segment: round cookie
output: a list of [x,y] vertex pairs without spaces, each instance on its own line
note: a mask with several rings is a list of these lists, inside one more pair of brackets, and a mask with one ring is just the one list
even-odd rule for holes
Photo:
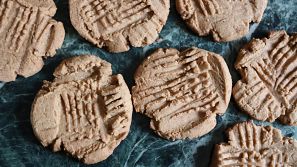
[[297,166],[297,141],[292,138],[283,137],[280,130],[269,126],[265,127],[261,126],[257,126],[251,122],[243,122],[245,123],[240,123],[231,128],[227,131],[228,137],[228,143],[223,143],[216,146],[212,163],[212,167],[239,166],[259,166],[263,167],[292,166]]
[[45,82],[42,88],[36,96],[32,106],[31,117],[31,123],[35,134],[44,147],[49,146],[55,151],[63,150],[87,164],[92,164],[104,160],[111,155],[113,151],[128,134],[131,123],[133,109],[130,92],[122,76],[120,75],[112,75],[111,64],[96,57],[87,55],[71,58],[64,61],[57,67],[54,73],[55,78],[53,82]]
[[176,4],[177,10],[180,14],[182,18],[191,29],[200,36],[205,36],[209,34],[213,36],[214,40],[218,42],[230,41],[238,39],[248,34],[250,22],[260,22],[265,9],[267,5],[268,0],[252,0],[254,1],[246,0],[185,0],[176,0]]
[[284,31],[276,31],[269,34],[268,38],[259,39],[255,39],[248,43],[240,52],[235,67],[240,72],[242,79],[236,83],[233,89],[233,95],[235,100],[242,110],[254,118],[263,121],[268,121],[272,122],[278,119],[284,124],[293,125],[297,125],[297,46],[297,33],[290,36]]
[[70,6],[70,16],[72,24],[79,33],[83,37],[100,48],[105,47],[111,52],[121,52],[128,51],[131,45],[135,47],[142,47],[153,43],[158,37],[158,35],[165,24],[169,13],[169,6],[170,8],[169,0],[90,0],[69,0]]
[[135,80],[136,84],[132,89],[132,94],[133,102],[136,112],[140,112],[151,118],[151,128],[159,135],[164,138],[173,140],[177,139],[194,138],[201,136],[211,131],[216,126],[216,116],[225,112],[229,103],[232,89],[232,80],[227,66],[224,60],[220,55],[197,48],[191,48],[181,52],[175,49],[158,49],[141,64],[135,74]]
[[65,34],[64,28],[62,23],[56,21],[52,18],[56,12],[56,8],[55,3],[51,0],[45,0],[41,1],[37,0],[0,0],[0,41],[1,43],[0,48],[1,52],[0,57],[0,81],[7,82],[14,81],[18,75],[28,77],[33,75],[41,70],[43,66],[43,59],[44,58],[56,55],[56,50],[62,46]]

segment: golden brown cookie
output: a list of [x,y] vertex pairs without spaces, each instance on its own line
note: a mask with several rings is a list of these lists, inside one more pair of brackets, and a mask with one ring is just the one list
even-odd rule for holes
[[135,75],[135,80],[136,84],[132,89],[132,93],[133,101],[136,112],[140,112],[151,118],[151,128],[159,135],[167,139],[178,139],[193,138],[201,136],[211,131],[216,126],[216,115],[225,113],[230,99],[232,87],[232,80],[227,66],[224,60],[220,55],[197,48],[191,48],[181,52],[175,49],[159,49],[147,58],[139,67]]
[[292,138],[283,137],[280,130],[269,126],[265,127],[261,126],[257,126],[251,122],[244,122],[236,125],[227,131],[228,137],[228,143],[223,143],[216,146],[212,163],[212,167],[243,166],[274,167],[293,167],[297,166],[297,141]]
[[240,52],[235,67],[241,73],[242,79],[233,87],[233,95],[235,100],[243,111],[247,113],[252,117],[259,120],[272,122],[278,119],[285,124],[292,125],[297,125],[297,46],[297,35],[293,33],[291,37],[284,31],[276,31],[269,34],[268,38],[259,39],[255,39],[248,43]]
[[153,43],[158,37],[158,35],[165,24],[169,13],[169,0],[69,0],[70,4],[70,15],[72,24],[79,33],[83,37],[100,48],[105,47],[111,52],[122,52],[130,50],[130,45],[136,47],[142,47]]
[[260,22],[265,9],[267,5],[267,0],[215,0],[176,0],[176,4],[177,10],[180,14],[183,19],[190,28],[196,33],[200,36],[205,36],[209,34],[213,36],[214,40],[219,42],[236,40],[244,36],[249,32],[249,26],[250,22]]
[[55,3],[51,0],[0,0],[0,43],[1,41],[0,50],[1,50],[0,57],[0,80],[5,82],[14,81],[18,75],[29,77],[40,71],[43,66],[43,58],[54,56],[58,48],[60,48],[63,42],[65,34],[64,28],[62,23],[57,21],[52,18],[56,12],[56,8]]
[[130,128],[133,110],[130,92],[122,76],[120,75],[112,75],[111,64],[94,56],[81,56],[64,60],[54,73],[55,79],[53,82],[45,82],[42,88],[36,96],[32,106],[31,121],[34,132],[36,136],[44,146],[51,146],[54,151],[58,151],[63,150],[87,164],[92,164],[104,160],[111,155],[113,151],[128,134]]

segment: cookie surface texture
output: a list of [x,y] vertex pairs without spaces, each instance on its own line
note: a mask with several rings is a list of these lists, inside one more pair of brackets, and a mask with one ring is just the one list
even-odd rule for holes
[[113,151],[128,134],[130,127],[133,108],[130,92],[122,76],[120,75],[112,75],[111,64],[95,56],[85,55],[67,59],[60,64],[54,73],[55,79],[53,82],[45,82],[42,88],[36,96],[32,106],[31,117],[31,123],[35,134],[44,147],[49,146],[55,151],[63,150],[87,164],[92,164],[104,160],[111,155]]
[[158,49],[141,64],[135,74],[135,80],[136,84],[132,89],[133,102],[136,112],[140,112],[151,118],[151,128],[159,135],[164,138],[173,140],[177,139],[194,138],[204,135],[213,129],[216,124],[216,116],[225,112],[229,103],[232,89],[232,80],[227,66],[224,60],[220,55],[197,48],[191,48],[181,52],[175,49]]
[[0,50],[1,50],[0,57],[0,81],[7,82],[14,81],[18,75],[28,77],[33,75],[40,71],[43,66],[43,58],[54,56],[58,48],[60,48],[63,42],[65,34],[64,28],[62,23],[52,19],[56,12],[56,8],[55,3],[51,0],[45,0],[41,1],[37,0],[0,0],[0,43],[1,41]]
[[269,126],[265,127],[261,126],[257,126],[251,122],[243,122],[245,123],[240,123],[228,130],[228,143],[223,143],[216,146],[212,163],[212,167],[235,166],[258,166],[265,167],[292,166],[297,166],[297,141],[292,138],[283,137],[280,130]]
[[169,13],[169,0],[69,0],[70,4],[70,15],[72,24],[82,37],[83,37],[100,48],[104,47],[111,52],[122,52],[130,50],[130,46],[137,47],[142,47],[153,43],[158,37],[158,35],[165,24]]
[[213,36],[214,40],[219,42],[230,41],[238,39],[248,34],[249,29],[249,25],[251,22],[255,22],[259,23],[261,20],[265,9],[267,5],[267,0],[252,0],[254,1],[246,0],[185,0],[176,0],[176,4],[177,10],[180,14],[182,18],[191,29],[200,36],[205,36],[210,34]]
[[278,119],[284,124],[293,125],[297,125],[297,46],[297,35],[295,34],[290,36],[284,31],[276,31],[269,34],[268,38],[258,39],[254,39],[249,43],[240,51],[235,67],[240,73],[242,78],[241,80],[237,82],[233,89],[233,95],[235,100],[241,109],[252,117],[259,120],[272,122]]

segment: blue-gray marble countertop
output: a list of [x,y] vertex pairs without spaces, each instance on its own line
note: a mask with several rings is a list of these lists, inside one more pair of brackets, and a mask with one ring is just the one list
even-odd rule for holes
[[[66,37],[63,45],[55,57],[46,60],[44,68],[37,74],[28,78],[24,78],[20,77],[14,82],[4,84],[0,82],[0,166],[15,166],[19,167],[24,166],[56,166],[60,167],[67,166],[86,166],[75,159],[70,157],[63,153],[54,153],[40,144],[34,136],[30,122],[30,111],[33,100],[37,92],[41,87],[44,80],[53,80],[52,74],[56,66],[65,58],[82,54],[94,54],[112,63],[114,73],[122,73],[130,89],[134,83],[133,75],[140,62],[158,47],[172,47],[180,49],[194,46],[208,50],[222,55],[226,61],[232,74],[233,84],[239,79],[239,75],[233,67],[238,52],[241,47],[253,38],[265,37],[270,30],[285,30],[290,33],[297,32],[297,0],[270,0],[264,15],[263,19],[260,24],[251,24],[250,29],[250,33],[245,37],[236,41],[224,43],[214,43],[210,37],[198,37],[190,30],[185,25],[175,8],[175,1],[171,0],[171,4],[170,15],[167,22],[160,35],[160,40],[149,46],[142,48],[134,48],[127,52],[119,54],[112,54],[102,49],[97,48],[79,36],[71,24],[68,11],[68,0],[55,0],[58,10],[55,18],[63,22],[66,30]],[[215,144],[226,141],[226,137],[224,131],[229,127],[237,122],[241,122],[250,119],[247,115],[240,112],[232,98],[227,111],[223,116],[217,117],[218,124],[215,129],[205,136],[192,140],[183,140],[171,141],[165,140],[157,136],[149,127],[149,120],[144,116],[134,112],[132,124],[130,132],[128,136],[107,160],[91,166],[106,167],[131,167],[135,166],[140,167],[180,167],[184,166],[188,167],[193,166],[205,167],[209,166],[213,149]],[[281,125],[278,121],[271,125],[282,130],[283,135],[292,137],[297,139],[297,127],[287,126]],[[270,124],[256,121],[257,124]]]

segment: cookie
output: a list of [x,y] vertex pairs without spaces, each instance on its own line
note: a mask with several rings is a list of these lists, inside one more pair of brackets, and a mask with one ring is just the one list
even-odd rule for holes
[[240,73],[242,77],[242,79],[236,83],[233,89],[233,95],[235,100],[242,110],[257,120],[274,122],[278,118],[282,123],[290,125],[297,125],[297,46],[297,33],[290,36],[284,31],[276,31],[269,34],[268,38],[258,39],[254,39],[249,43],[240,51],[235,67]]
[[32,106],[31,119],[31,123],[35,134],[44,147],[49,146],[55,151],[63,150],[87,164],[92,164],[104,160],[111,155],[113,151],[128,134],[130,128],[133,110],[130,92],[122,76],[120,75],[112,75],[111,64],[94,56],[85,55],[64,60],[56,69],[54,73],[55,78],[53,82],[45,82],[42,88],[36,96]]
[[243,122],[245,123],[240,123],[228,130],[228,143],[223,143],[216,146],[214,153],[214,157],[212,163],[212,167],[235,166],[258,166],[264,167],[293,166],[297,166],[297,141],[292,138],[287,137],[283,137],[280,130],[269,126],[264,127],[262,126],[257,126],[251,122]]
[[136,112],[140,112],[151,118],[150,126],[157,134],[164,138],[173,140],[177,139],[194,138],[201,136],[211,131],[216,126],[216,116],[225,112],[229,103],[232,89],[232,80],[227,66],[224,60],[220,55],[197,48],[191,48],[181,52],[175,49],[158,49],[141,64],[135,74],[135,80],[136,84],[132,89],[132,96],[133,102]]
[[130,45],[134,47],[142,47],[153,43],[158,37],[158,35],[165,24],[169,13],[169,6],[170,8],[169,0],[69,0],[70,6],[70,16],[72,24],[82,37],[83,37],[100,48],[104,47],[111,52],[122,52],[130,50]]
[[54,56],[58,48],[60,48],[63,42],[65,34],[64,28],[62,23],[52,19],[56,12],[56,8],[55,3],[51,0],[0,0],[0,41],[1,43],[0,48],[1,52],[0,57],[0,81],[7,82],[14,81],[18,75],[26,77],[32,76],[41,70],[44,64],[43,62],[43,58]]
[[177,10],[180,14],[182,18],[191,29],[200,36],[205,36],[211,34],[216,42],[221,42],[230,41],[238,39],[248,34],[250,22],[255,22],[259,23],[261,20],[265,9],[267,5],[267,0],[231,0],[233,1],[227,0],[176,0],[176,4]]

